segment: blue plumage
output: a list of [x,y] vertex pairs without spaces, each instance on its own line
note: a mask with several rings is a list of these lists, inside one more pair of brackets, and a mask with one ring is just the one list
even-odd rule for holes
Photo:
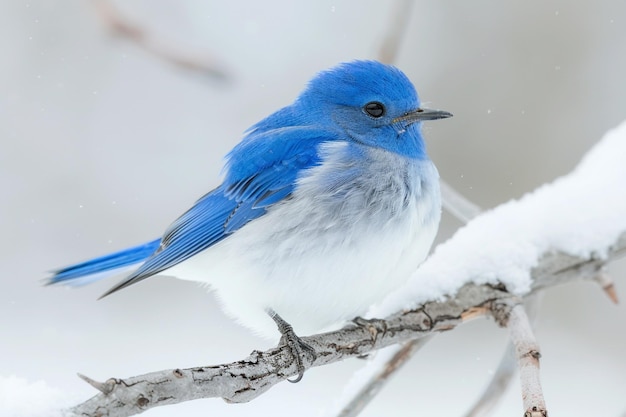
[[90,260],[53,271],[54,275],[49,280],[48,284],[65,283],[85,276],[108,271],[114,271],[143,261],[155,251],[159,247],[161,239],[157,239],[150,242]]
[[[142,262],[139,267],[105,295],[162,272],[182,278],[208,282],[216,289],[227,311],[252,328],[263,331],[265,323],[257,319],[259,309],[276,311],[290,320],[312,321],[317,326],[357,314],[377,297],[381,297],[405,278],[427,253],[439,221],[440,204],[436,170],[428,158],[420,131],[421,121],[450,117],[448,112],[421,109],[418,95],[408,79],[399,69],[373,61],[353,61],[319,73],[292,104],[274,113],[250,128],[242,140],[226,157],[223,183],[200,199],[168,228],[161,239],[55,271],[49,283],[70,283],[94,274],[103,274]],[[326,303],[337,312],[315,316],[318,308]]]

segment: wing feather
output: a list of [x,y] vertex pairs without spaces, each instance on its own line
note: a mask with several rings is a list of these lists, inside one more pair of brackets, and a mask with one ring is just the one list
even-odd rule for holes
[[252,132],[227,155],[226,174],[223,184],[201,198],[169,227],[161,240],[161,244],[152,256],[133,273],[102,296],[103,297],[180,263],[215,244],[238,230],[249,222],[265,214],[270,207],[288,198],[294,190],[301,171],[319,164],[318,145],[332,139],[332,135],[326,131],[303,127],[290,127],[261,132]]

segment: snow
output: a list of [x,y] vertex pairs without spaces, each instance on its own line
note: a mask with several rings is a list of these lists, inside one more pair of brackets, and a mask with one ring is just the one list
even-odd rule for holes
[[537,189],[518,200],[509,202],[482,214],[462,228],[448,241],[438,246],[432,256],[423,263],[406,285],[390,294],[381,304],[372,308],[367,316],[384,317],[405,308],[410,308],[430,300],[437,300],[453,294],[466,283],[473,282],[477,284],[503,282],[512,293],[523,295],[530,290],[532,281],[530,271],[545,253],[555,251],[582,257],[605,257],[610,247],[626,229],[626,121],[606,134],[602,140],[589,151],[573,172]]
[[78,399],[67,394],[58,389],[50,387],[42,380],[31,383],[24,379],[12,375],[7,377],[0,375],[0,411],[2,416],[9,417],[63,417],[62,410],[72,405],[78,404]]

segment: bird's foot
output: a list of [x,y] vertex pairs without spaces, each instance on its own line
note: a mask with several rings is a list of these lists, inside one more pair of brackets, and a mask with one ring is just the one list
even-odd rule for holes
[[276,324],[282,336],[279,344],[288,346],[294,359],[298,372],[298,376],[294,379],[286,379],[292,383],[296,383],[300,381],[304,375],[305,369],[303,359],[307,354],[311,357],[313,361],[317,358],[317,355],[314,348],[297,336],[292,326],[283,319],[277,313],[268,308],[267,312]]
[[365,328],[370,334],[373,343],[376,342],[379,334],[383,336],[387,333],[387,326],[385,321],[380,319],[372,318],[374,319],[365,319],[361,317],[357,317],[352,320],[357,326]]

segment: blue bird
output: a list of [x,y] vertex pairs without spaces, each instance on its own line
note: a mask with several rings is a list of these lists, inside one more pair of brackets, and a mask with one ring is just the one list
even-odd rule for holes
[[407,77],[397,68],[374,61],[354,61],[341,64],[317,74],[295,101],[252,126],[226,157],[223,183],[201,198],[166,230],[162,237],[144,244],[54,271],[48,282],[72,284],[94,281],[122,268],[138,265],[134,271],[106,293],[103,297],[157,274],[206,283],[215,291],[226,313],[259,334],[272,335],[278,327],[291,348],[298,368],[298,380],[303,376],[301,353],[311,349],[294,334],[290,324],[301,334],[310,334],[331,328],[365,313],[370,306],[401,285],[425,258],[436,234],[441,214],[441,202],[437,170],[427,155],[421,131],[422,121],[451,117],[449,112],[421,108],[417,92]]

